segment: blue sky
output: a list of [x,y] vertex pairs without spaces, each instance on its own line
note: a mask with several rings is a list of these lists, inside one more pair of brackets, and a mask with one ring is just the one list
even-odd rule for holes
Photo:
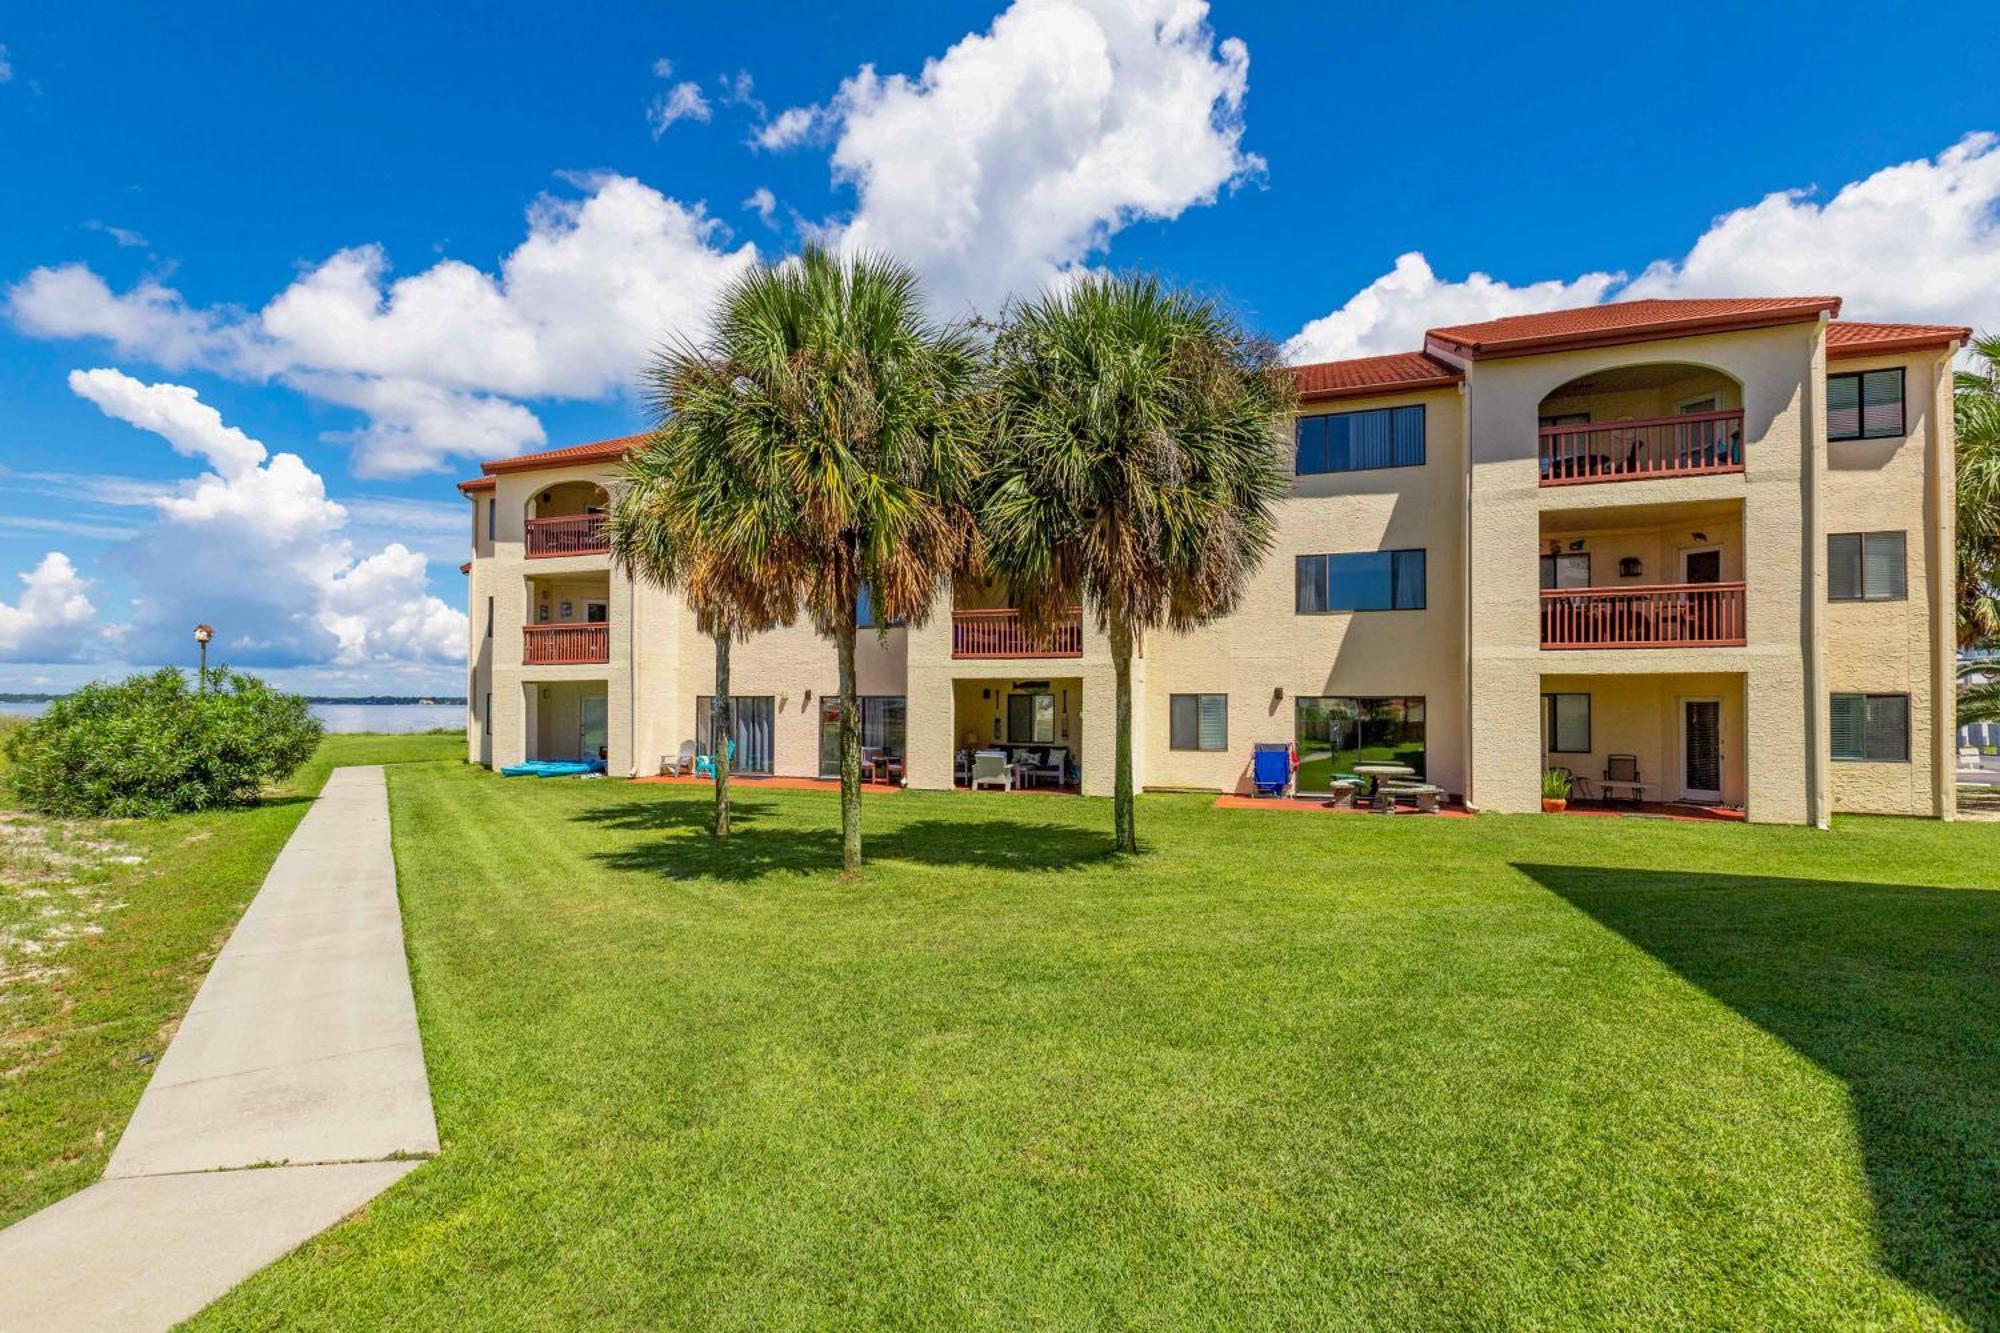
[[0,689],[42,689],[181,655],[194,619],[217,623],[228,659],[316,691],[457,691],[465,513],[450,485],[488,455],[627,432],[643,423],[626,389],[647,347],[667,332],[697,332],[706,299],[744,263],[781,257],[807,237],[896,249],[924,271],[943,313],[984,310],[1083,265],[1145,266],[1219,295],[1304,360],[1409,348],[1429,324],[1628,296],[1835,291],[1852,317],[2000,323],[2000,115],[1987,42],[1951,12],[1770,5],[1623,17],[1600,6],[1337,11],[1321,5],[1023,0],[1014,5],[483,6],[477,13],[412,15],[403,7],[12,5],[0,13],[0,172],[10,184],[0,251]]

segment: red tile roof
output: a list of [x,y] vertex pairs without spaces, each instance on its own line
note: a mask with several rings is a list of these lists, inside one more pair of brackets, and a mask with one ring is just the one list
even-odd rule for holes
[[498,485],[494,478],[489,476],[483,476],[458,483],[458,489],[463,493],[492,490]]
[[1838,314],[1841,303],[1837,296],[1643,300],[1516,316],[1429,330],[1426,345],[1472,359],[1517,355],[1646,341],[1661,337],[1773,326],[1816,319],[1821,314]]
[[1293,368],[1302,400],[1310,401],[1456,386],[1464,376],[1454,367],[1427,354],[1418,352],[1395,354],[1305,365]]
[[1969,327],[1936,325],[1834,321],[1828,327],[1827,352],[1829,359],[1866,356],[1898,351],[1947,347],[1951,342],[1965,343],[1970,341],[1972,331]]
[[649,435],[641,433],[627,436],[521,455],[483,463],[483,473],[493,474],[536,470],[619,458],[645,441]]

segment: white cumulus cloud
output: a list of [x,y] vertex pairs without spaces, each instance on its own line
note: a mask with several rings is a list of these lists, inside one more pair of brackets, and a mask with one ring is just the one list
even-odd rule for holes
[[33,570],[18,576],[24,588],[15,604],[0,603],[0,662],[54,662],[75,660],[89,648],[88,635],[96,610],[86,594],[89,581],[82,577],[66,554],[51,550]]
[[341,250],[307,271],[256,311],[197,306],[155,278],[118,293],[86,265],[37,267],[9,291],[7,307],[15,326],[38,337],[106,339],[122,355],[173,369],[195,367],[256,381],[274,381],[365,415],[360,429],[333,433],[356,446],[355,470],[362,475],[399,476],[437,468],[452,456],[488,457],[540,446],[546,439],[536,416],[514,399],[599,398],[628,390],[647,352],[672,333],[699,334],[715,292],[758,258],[753,244],[726,249],[722,228],[698,205],[685,205],[631,178],[607,174],[582,181],[582,197],[542,197],[528,212],[528,235],[492,272],[452,259],[397,279],[382,248],[368,244]]
[[827,229],[842,246],[893,251],[928,276],[943,307],[992,311],[1009,296],[1033,294],[1107,245],[1112,235],[1138,220],[1173,218],[1262,170],[1263,162],[1241,146],[1250,55],[1240,39],[1216,37],[1199,0],[1017,0],[982,33],[969,34],[913,77],[863,68],[845,81],[828,109],[794,108],[770,123],[760,141],[771,147],[804,137],[822,115],[838,129],[832,156],[835,177],[854,186],[859,203],[852,217]]
[[464,660],[466,616],[427,591],[427,561],[397,542],[362,556],[345,534],[347,509],[327,497],[322,478],[293,453],[275,453],[227,423],[188,386],[144,382],[114,369],[71,372],[70,388],[109,416],[160,436],[179,453],[202,460],[211,469],[150,500],[159,521],[120,550],[136,589],[136,618],[123,632],[121,652],[136,661],[173,660],[190,626],[201,620],[217,625],[219,652],[232,664],[260,666],[446,663]]
[[1681,258],[1652,261],[1636,278],[1602,272],[1511,286],[1478,271],[1461,280],[1438,277],[1421,253],[1407,254],[1338,309],[1307,324],[1284,347],[1289,360],[1303,362],[1415,350],[1427,328],[1616,299],[1827,294],[1844,297],[1843,316],[1850,319],[1968,324],[1978,329],[2000,329],[2000,135],[1974,133],[1932,158],[1891,165],[1839,188],[1822,201],[1817,190],[1787,188],[1716,219]]
[[768,187],[759,187],[743,200],[742,206],[756,213],[766,225],[772,224],[777,205],[776,197]]
[[711,107],[699,85],[691,81],[683,81],[654,96],[647,109],[647,119],[653,137],[656,141],[675,123],[686,118],[705,123],[711,118]]

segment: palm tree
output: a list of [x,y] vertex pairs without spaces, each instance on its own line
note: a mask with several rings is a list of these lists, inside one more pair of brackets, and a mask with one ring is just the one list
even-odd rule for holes
[[837,648],[843,867],[851,875],[861,864],[859,700],[855,672],[858,602],[865,588],[878,624],[925,621],[937,596],[966,567],[974,548],[970,487],[983,427],[980,347],[967,330],[930,321],[915,272],[890,258],[841,257],[810,245],[793,261],[751,269],[731,288],[715,326],[714,353],[728,368],[728,452],[743,482],[760,493],[758,531],[784,535],[787,587]]
[[1961,649],[1975,648],[2000,636],[2000,508],[2000,334],[1975,338],[1972,349],[1982,364],[1957,372],[1954,385],[1957,503],[1956,511],[1958,636]]
[[792,622],[797,611],[796,556],[785,527],[789,514],[738,451],[737,440],[744,423],[734,384],[738,374],[723,346],[682,344],[656,353],[643,375],[657,424],[647,445],[627,456],[609,506],[605,530],[613,561],[649,583],[679,591],[695,614],[698,629],[715,642],[715,682],[709,715],[716,795],[712,834],[725,838],[730,830],[730,655],[732,642]]
[[1145,276],[1090,276],[1013,310],[994,342],[995,433],[982,482],[980,521],[985,561],[1007,587],[1030,632],[1046,632],[1069,607],[1087,600],[1110,643],[1116,687],[1115,839],[1121,853],[1137,851],[1131,747],[1131,661],[1136,640],[1148,629],[1189,630],[1227,613],[1273,544],[1273,505],[1288,485],[1284,454],[1296,389],[1269,343],[1251,337],[1214,304]]

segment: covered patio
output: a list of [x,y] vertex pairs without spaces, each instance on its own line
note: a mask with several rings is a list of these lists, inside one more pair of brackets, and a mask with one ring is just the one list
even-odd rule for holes
[[1543,768],[1571,774],[1570,809],[1579,814],[1636,814],[1657,817],[1742,818],[1746,801],[1745,678],[1741,673],[1636,673],[1583,675],[1545,674],[1541,678]]
[[957,678],[953,682],[954,785],[1008,791],[1057,791],[1073,793],[1080,790],[1083,683],[1081,677]]

